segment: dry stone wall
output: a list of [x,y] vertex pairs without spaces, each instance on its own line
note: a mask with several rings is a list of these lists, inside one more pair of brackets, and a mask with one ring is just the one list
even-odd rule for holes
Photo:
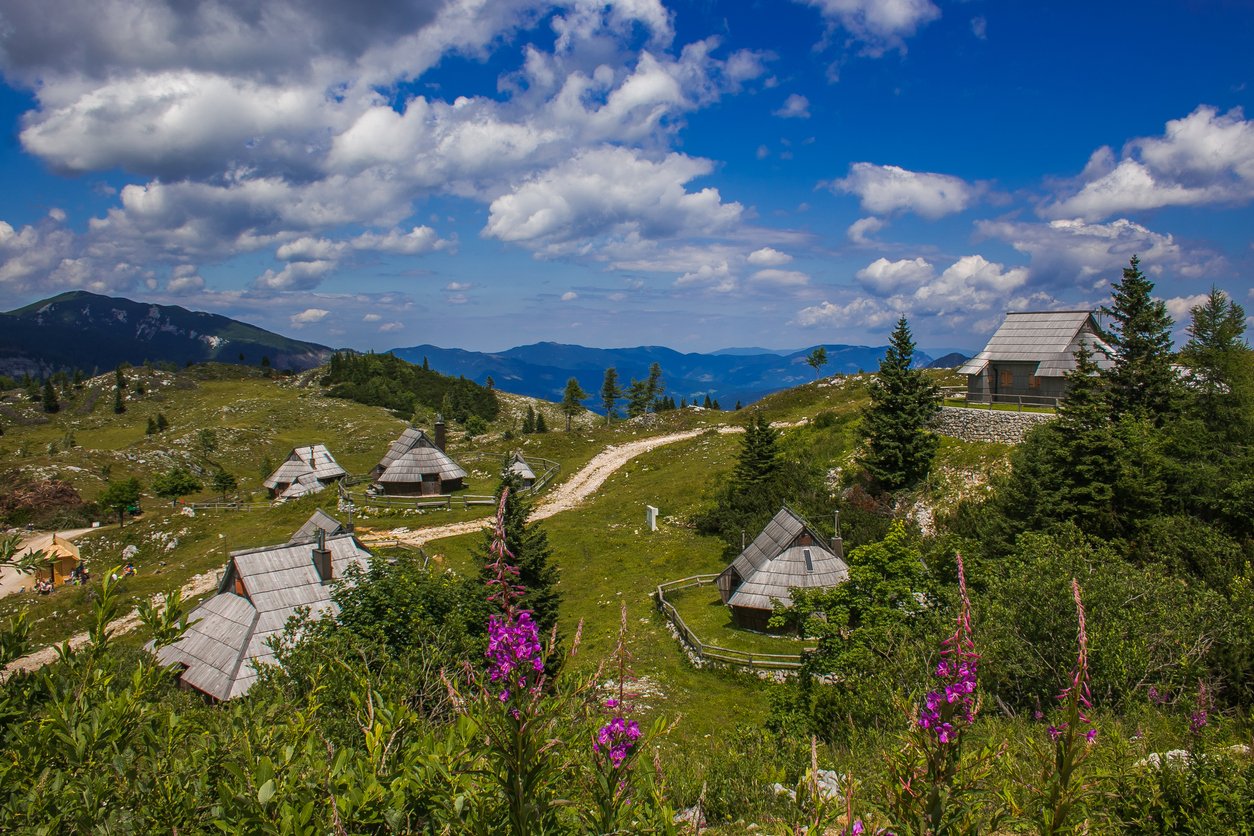
[[1018,444],[1030,429],[1055,418],[1055,415],[1046,413],[1019,412],[957,407],[943,407],[933,422],[932,429],[937,433],[965,441],[996,442],[1011,444]]

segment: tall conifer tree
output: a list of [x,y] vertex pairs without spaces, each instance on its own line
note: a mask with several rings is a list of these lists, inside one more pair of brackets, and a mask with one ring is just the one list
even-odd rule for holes
[[1177,377],[1171,367],[1171,331],[1174,324],[1163,301],[1153,299],[1151,295],[1154,285],[1139,269],[1139,258],[1133,256],[1120,281],[1113,286],[1111,305],[1102,307],[1102,313],[1112,319],[1112,329],[1102,334],[1112,351],[1113,366],[1103,374],[1110,384],[1111,407],[1116,417],[1127,415],[1145,418],[1160,425],[1173,409],[1178,395]]
[[871,404],[863,413],[861,433],[867,444],[862,464],[879,485],[890,491],[913,487],[926,477],[938,445],[938,437],[928,430],[928,424],[939,410],[938,390],[920,370],[912,368],[915,346],[905,316],[899,319],[890,339],[890,345],[876,379],[871,385]]

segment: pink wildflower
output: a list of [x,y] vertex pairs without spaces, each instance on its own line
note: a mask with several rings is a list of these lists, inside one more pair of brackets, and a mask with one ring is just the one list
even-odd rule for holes
[[954,634],[942,642],[942,658],[934,673],[940,681],[938,688],[927,694],[917,722],[919,727],[933,732],[941,745],[957,741],[961,727],[973,722],[976,710],[975,692],[977,680],[978,660],[972,636],[970,604],[962,559],[959,553],[957,558],[959,589],[961,606]]

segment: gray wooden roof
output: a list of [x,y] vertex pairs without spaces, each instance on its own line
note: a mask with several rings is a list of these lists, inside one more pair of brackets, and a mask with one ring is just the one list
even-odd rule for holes
[[289,456],[263,483],[266,488],[274,490],[280,485],[294,484],[302,475],[311,474],[315,478],[324,482],[333,480],[346,476],[347,472],[338,464],[325,446],[321,444],[314,444],[293,449]]
[[1099,368],[1108,368],[1111,364],[1108,347],[1098,337],[1098,327],[1092,311],[1046,311],[1042,312],[1009,312],[984,349],[958,370],[960,374],[974,375],[982,373],[990,362],[1037,362],[1036,377],[1061,377],[1075,368],[1074,355],[1082,343],[1092,349]]
[[520,451],[515,451],[513,454],[507,469],[509,473],[515,474],[525,481],[534,481],[536,477],[533,470],[522,455]]
[[[274,655],[266,640],[279,635],[298,607],[307,607],[312,618],[338,614],[338,608],[330,598],[331,585],[323,583],[312,560],[314,544],[304,542],[232,552],[223,587],[233,587],[236,578],[242,581],[245,596],[224,590],[189,613],[189,622],[194,622],[179,641],[156,651],[161,664],[182,664],[187,667],[181,677],[186,684],[222,701],[243,695],[257,679],[256,666],[273,662]],[[351,564],[366,569],[370,555],[350,533],[326,538],[325,546],[331,553],[333,578],[342,577]]]
[[[835,586],[849,579],[848,566],[825,545],[823,538],[792,510],[784,506],[772,519],[763,530],[732,563],[725,572],[734,571],[743,581],[734,589],[727,603],[732,606],[769,610],[773,608],[772,599],[777,599],[786,605],[791,604],[791,588],[822,588]],[[797,540],[807,533],[813,542],[809,545],[801,545]],[[805,559],[809,551],[809,565]]]
[[337,519],[318,507],[310,517],[293,535],[289,543],[311,542],[315,539],[320,529],[328,537],[344,533],[345,529],[343,524]]
[[377,481],[385,483],[413,483],[422,481],[424,475],[438,475],[440,479],[446,481],[466,478],[467,473],[448,456],[436,446],[422,430],[408,427],[390,446],[388,451],[375,469]]
[[325,488],[326,484],[317,478],[315,474],[310,471],[301,475],[275,497],[282,500],[292,499],[319,492]]

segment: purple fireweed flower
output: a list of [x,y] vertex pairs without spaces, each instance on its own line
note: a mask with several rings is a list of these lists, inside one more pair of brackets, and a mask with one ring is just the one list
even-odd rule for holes
[[1095,742],[1098,735],[1098,730],[1095,728],[1091,728],[1085,733],[1085,738],[1087,743],[1091,744]]
[[[1076,663],[1069,684],[1058,696],[1058,700],[1075,712],[1074,717],[1082,724],[1092,724],[1084,709],[1092,708],[1088,671],[1088,646],[1086,616],[1082,600],[1081,590],[1077,580],[1073,577],[1072,584],[1073,598],[1076,606],[1078,626],[1078,651]],[[1064,721],[1058,728],[1051,726],[1049,732],[1052,739],[1057,740],[1068,726]],[[1087,742],[1092,743],[1096,740],[1096,729],[1091,726],[1084,736]]]
[[633,720],[628,720],[620,716],[616,716],[598,730],[593,744],[594,752],[607,752],[611,763],[615,768],[620,767],[641,735],[638,723]]
[[939,743],[946,744],[956,741],[962,727],[973,722],[976,710],[975,694],[977,681],[978,659],[972,637],[970,600],[968,596],[962,559],[959,553],[957,558],[959,589],[961,606],[954,634],[942,642],[941,659],[934,673],[939,682],[938,687],[927,694],[917,722],[919,727],[934,733]]
[[1052,740],[1058,740],[1067,726],[1064,722],[1059,728],[1052,725],[1048,727],[1048,734]]
[[1196,708],[1190,718],[1190,732],[1195,735],[1199,735],[1208,724],[1210,703],[1209,693],[1204,682],[1199,679],[1196,701]]
[[850,836],[861,836],[864,831],[864,826],[861,820],[857,819],[852,825],[849,832]]
[[543,651],[538,635],[537,626],[531,619],[531,613],[524,610],[502,616],[491,616],[489,620],[489,643],[485,655],[489,663],[489,680],[494,683],[505,683],[499,698],[504,702],[511,697],[511,685],[516,685],[519,690],[537,690],[539,686],[539,674],[544,671]]

